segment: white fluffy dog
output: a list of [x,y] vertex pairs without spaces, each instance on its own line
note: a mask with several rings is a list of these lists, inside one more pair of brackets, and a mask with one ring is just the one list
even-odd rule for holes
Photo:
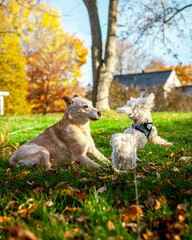
[[158,136],[156,128],[152,126],[152,122],[151,111],[154,105],[154,95],[152,92],[149,96],[142,98],[132,98],[128,101],[126,105],[122,107],[117,109],[117,113],[125,113],[129,119],[133,121],[132,125],[122,133],[117,133],[112,136],[111,143],[113,149],[112,156],[113,167],[120,170],[127,170],[133,168],[136,164],[136,158],[137,160],[136,151],[143,149],[148,141],[154,144],[158,144],[165,147],[171,146],[173,143],[168,142],[162,138]]

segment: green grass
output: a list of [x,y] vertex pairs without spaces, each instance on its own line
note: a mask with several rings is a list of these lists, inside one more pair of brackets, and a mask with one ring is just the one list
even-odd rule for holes
[[[19,222],[27,229],[33,232],[39,238],[46,239],[137,239],[137,213],[134,206],[136,204],[135,195],[134,175],[133,171],[115,178],[113,168],[107,168],[103,170],[96,170],[92,168],[84,167],[74,164],[70,166],[47,171],[41,168],[13,168],[9,170],[8,159],[17,147],[42,132],[46,128],[61,119],[62,114],[5,116],[0,117],[1,146],[0,152],[0,239],[8,239],[11,231],[6,227],[15,225],[15,222]],[[191,130],[192,124],[192,113],[153,113],[153,121],[158,130],[160,135],[169,141],[173,141],[174,145],[168,149],[148,143],[142,151],[138,152],[138,156],[142,161],[137,164],[137,175],[139,199],[139,205],[138,209],[141,213],[141,235],[143,239],[191,239],[192,231],[192,207],[191,202],[192,190],[192,170],[191,161],[182,161],[178,159],[182,156],[192,156],[192,150],[191,146],[192,138]],[[106,157],[110,158],[112,150],[110,144],[110,138],[113,133],[124,131],[131,123],[126,116],[112,112],[105,112],[100,122],[91,123],[92,135],[95,141],[96,146]],[[32,202],[26,203],[30,198]],[[26,175],[21,175],[24,171]]]

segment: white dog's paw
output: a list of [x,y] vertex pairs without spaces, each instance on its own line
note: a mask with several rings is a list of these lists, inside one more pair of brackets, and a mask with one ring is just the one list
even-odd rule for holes
[[168,147],[173,145],[173,142],[167,142],[165,145],[165,147]]

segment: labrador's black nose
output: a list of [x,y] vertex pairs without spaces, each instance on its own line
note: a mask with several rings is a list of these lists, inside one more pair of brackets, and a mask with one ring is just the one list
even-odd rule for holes
[[97,112],[99,117],[101,117],[102,113],[103,112],[99,111]]

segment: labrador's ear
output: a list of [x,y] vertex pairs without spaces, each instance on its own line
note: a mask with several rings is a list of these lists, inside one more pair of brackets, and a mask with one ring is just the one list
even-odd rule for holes
[[64,96],[63,98],[67,106],[70,106],[68,105],[72,104],[73,100],[69,97],[68,96]]

